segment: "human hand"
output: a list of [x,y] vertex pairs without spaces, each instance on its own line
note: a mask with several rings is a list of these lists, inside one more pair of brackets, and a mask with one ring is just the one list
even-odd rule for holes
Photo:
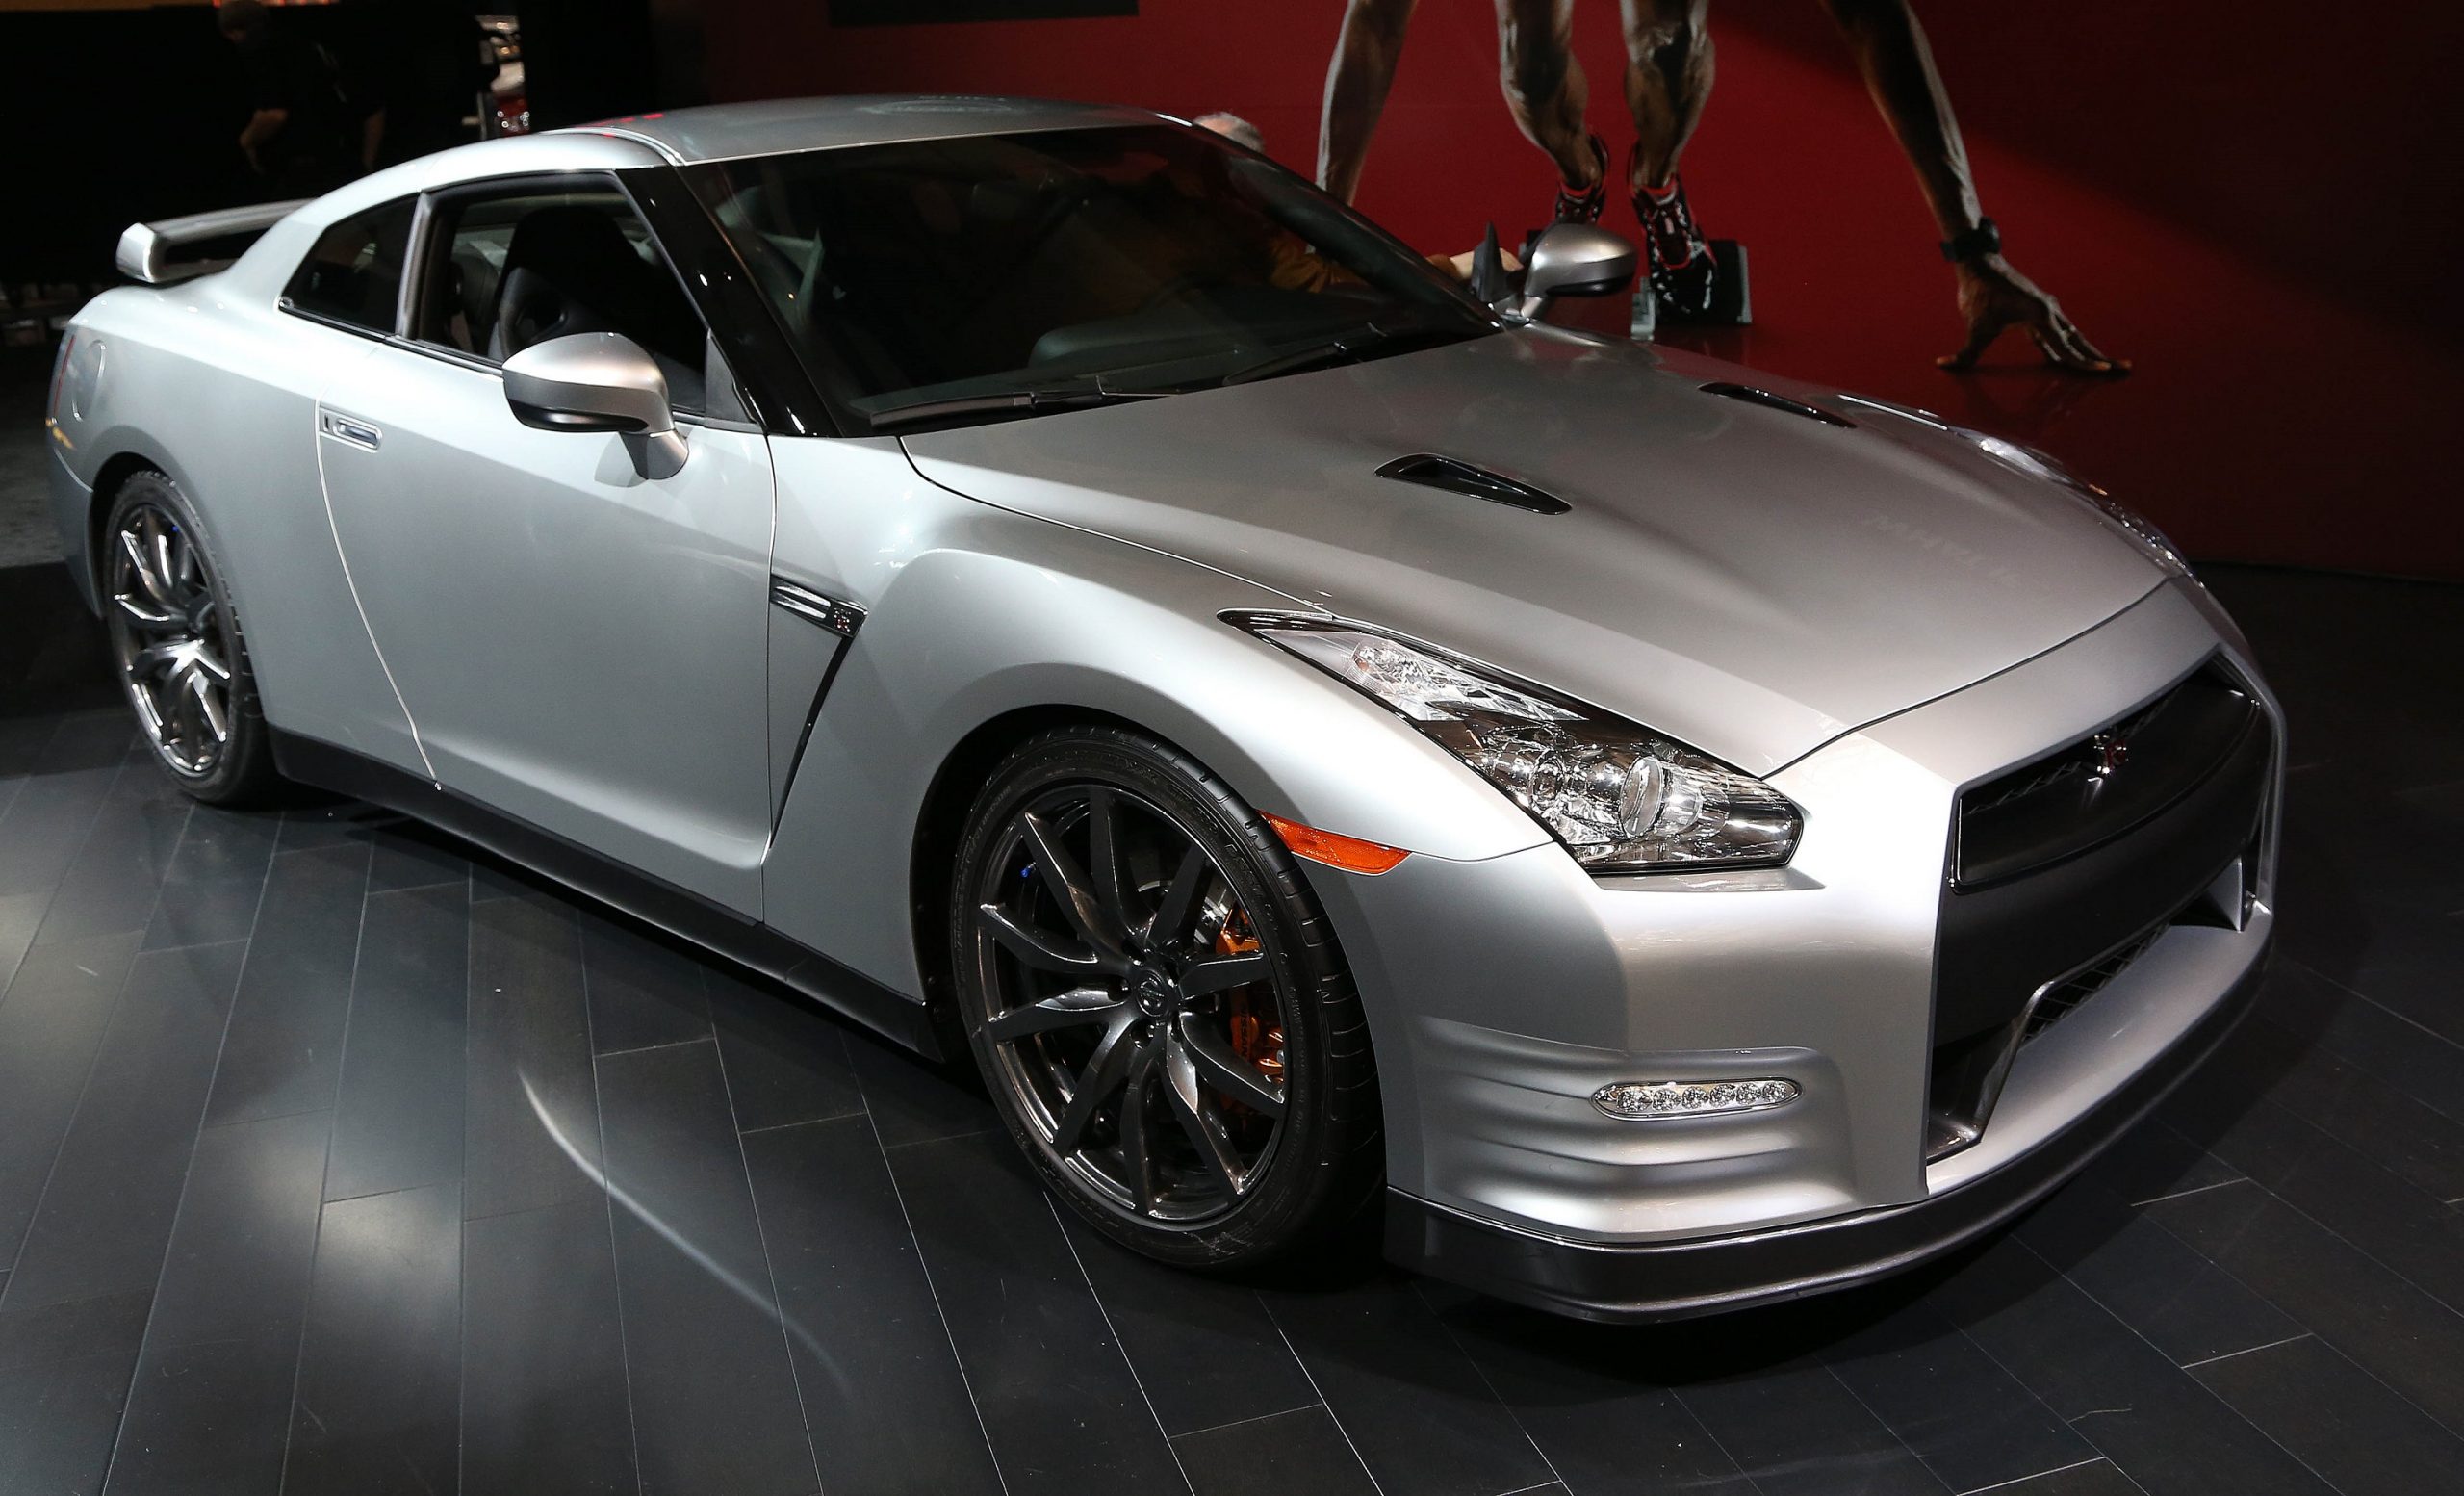
[[[1474,249],[1451,255],[1433,255],[1429,257],[1432,263],[1448,271],[1459,280],[1469,281],[1472,277],[1477,250]],[[1523,264],[1512,251],[1500,248],[1501,267],[1509,273],[1523,270]]]
[[1958,301],[1970,332],[1959,352],[1938,359],[1938,367],[1956,372],[1972,369],[1979,357],[2007,328],[2023,327],[2052,366],[2065,372],[2101,377],[2118,377],[2131,372],[2129,361],[2109,357],[2097,349],[2066,315],[2055,298],[2011,266],[1998,252],[1958,262]]

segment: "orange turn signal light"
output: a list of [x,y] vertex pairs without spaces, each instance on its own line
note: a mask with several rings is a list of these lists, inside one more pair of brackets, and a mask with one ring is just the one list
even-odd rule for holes
[[1270,813],[1261,812],[1266,821],[1294,855],[1346,871],[1375,875],[1390,871],[1409,856],[1409,851],[1310,827]]

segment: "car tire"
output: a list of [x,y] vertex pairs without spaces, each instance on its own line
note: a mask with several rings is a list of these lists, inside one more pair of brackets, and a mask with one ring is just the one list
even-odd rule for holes
[[1375,1067],[1361,1005],[1330,927],[1290,854],[1253,810],[1190,756],[1131,731],[1088,725],[1046,732],[1019,746],[996,769],[975,802],[957,852],[949,937],[962,1021],[994,1104],[1026,1156],[1060,1195],[1107,1236],[1154,1258],[1184,1267],[1231,1268],[1268,1261],[1341,1229],[1375,1193],[1383,1164]]
[[156,762],[184,792],[197,800],[218,806],[268,799],[281,783],[273,761],[270,732],[263,718],[241,627],[218,563],[190,501],[166,475],[146,470],[131,476],[115,494],[98,538],[95,571],[99,598],[120,683]]

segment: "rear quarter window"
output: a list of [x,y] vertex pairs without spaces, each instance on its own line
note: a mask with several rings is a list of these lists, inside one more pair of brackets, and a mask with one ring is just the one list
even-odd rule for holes
[[339,221],[321,232],[286,287],[284,301],[290,309],[380,334],[393,333],[415,200],[406,198]]

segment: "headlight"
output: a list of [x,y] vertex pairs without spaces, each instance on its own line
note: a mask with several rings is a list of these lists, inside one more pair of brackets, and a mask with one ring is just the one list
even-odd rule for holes
[[1494,785],[1565,844],[1580,864],[1596,873],[1784,864],[1794,849],[1803,822],[1794,805],[1766,784],[1631,722],[1476,663],[1338,620],[1287,615],[1239,614],[1228,620],[1287,650],[1388,707]]

